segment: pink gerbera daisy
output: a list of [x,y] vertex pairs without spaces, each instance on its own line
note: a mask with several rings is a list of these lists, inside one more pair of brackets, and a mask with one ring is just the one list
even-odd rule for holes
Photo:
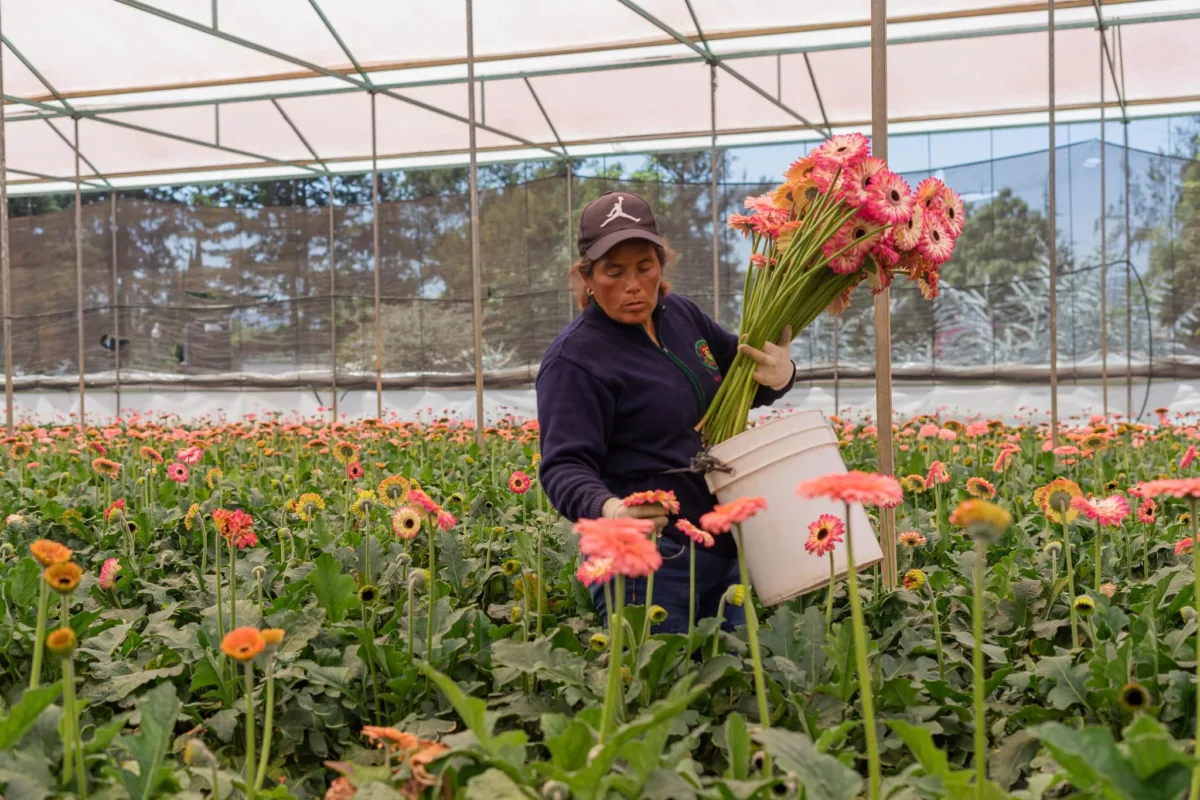
[[818,166],[848,169],[856,165],[869,156],[870,150],[869,140],[861,133],[855,132],[835,136],[827,140],[811,152],[810,156]]
[[908,219],[902,223],[896,225],[893,229],[893,236],[897,249],[906,252],[915,249],[919,244],[923,229],[924,210],[921,206],[913,204],[912,213]]
[[410,490],[409,497],[409,503],[419,508],[428,514],[436,514],[440,509],[439,505],[428,496],[423,490],[414,488]]
[[1149,481],[1138,484],[1143,497],[1152,497],[1164,495],[1180,498],[1200,498],[1200,478],[1189,478],[1187,479],[1170,479]]
[[680,504],[672,490],[650,490],[631,494],[623,499],[623,506],[632,507],[640,505],[658,504],[663,506],[669,514],[678,514],[680,510]]
[[1088,518],[1096,521],[1100,526],[1113,527],[1119,526],[1130,513],[1129,505],[1123,495],[1118,494],[1099,499],[1079,497],[1073,498],[1071,502],[1072,508],[1085,514]]
[[522,495],[528,492],[531,486],[531,480],[527,473],[519,470],[513,472],[510,477],[508,484],[510,491],[518,495]]
[[662,567],[662,559],[656,545],[649,537],[654,528],[652,521],[626,518],[612,519],[578,520],[574,529],[580,536],[579,551],[589,558],[605,558],[610,559],[614,573],[628,577],[644,577]]
[[101,588],[105,590],[111,590],[115,588],[117,575],[121,569],[118,559],[114,558],[109,558],[103,562],[99,574],[98,582]]
[[809,536],[805,544],[805,550],[814,555],[822,556],[832,552],[836,544],[843,541],[842,537],[845,530],[843,521],[835,516],[828,514],[822,514],[808,526]]
[[1154,524],[1156,520],[1156,504],[1154,500],[1149,498],[1144,498],[1140,504],[1137,511],[1137,517],[1139,521],[1145,524]]
[[1177,542],[1174,547],[1175,556],[1180,556],[1193,551],[1193,547],[1195,543],[1195,539],[1191,537],[1187,537]]
[[938,178],[928,177],[920,182],[916,188],[914,196],[916,203],[926,211],[932,210],[941,196],[942,189],[946,188],[944,182]]
[[440,509],[437,513],[437,523],[440,529],[444,531],[448,531],[453,528],[457,521],[456,516],[445,510]]
[[865,205],[868,201],[868,191],[879,174],[887,172],[887,165],[883,160],[872,157],[867,157],[847,171],[845,180],[842,187],[842,198],[855,207]]
[[903,492],[898,482],[890,475],[857,471],[851,471],[846,473],[835,473],[802,482],[796,489],[798,495],[805,498],[824,497],[845,503],[857,503],[885,507],[896,507],[903,501]]
[[889,170],[882,173],[876,177],[869,190],[866,211],[871,218],[887,224],[902,224],[912,217],[915,200],[906,181],[898,175]]
[[187,466],[182,463],[176,462],[171,464],[167,468],[167,474],[169,479],[174,482],[179,483],[186,482],[189,477],[189,471]]
[[936,484],[944,484],[950,482],[950,476],[943,462],[939,461],[934,461],[930,466],[926,478],[926,483],[930,488]]
[[940,206],[942,216],[946,221],[952,235],[956,237],[962,232],[965,221],[965,206],[959,194],[949,187],[943,185],[935,202]]
[[708,548],[714,546],[715,540],[713,536],[707,532],[695,526],[689,521],[685,519],[679,519],[676,524],[676,528],[687,536],[694,542]]
[[712,511],[702,516],[700,522],[702,528],[712,534],[728,533],[733,525],[742,523],[762,510],[766,510],[766,501],[763,497],[737,498],[730,503],[715,506]]
[[588,559],[582,562],[577,571],[576,578],[585,586],[590,587],[595,584],[610,581],[613,575],[613,563],[610,558],[602,557]]
[[1195,445],[1190,445],[1187,449],[1179,464],[1180,469],[1186,469],[1195,460],[1197,453]]
[[924,218],[922,236],[917,249],[934,265],[939,265],[949,260],[955,248],[955,241],[950,233],[947,222],[938,215],[928,214]]

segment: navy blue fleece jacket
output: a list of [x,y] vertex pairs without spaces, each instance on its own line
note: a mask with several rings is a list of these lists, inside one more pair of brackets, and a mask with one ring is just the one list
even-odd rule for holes
[[[642,327],[612,321],[594,301],[559,334],[545,355],[535,382],[541,442],[540,480],[551,503],[567,519],[600,518],[605,500],[651,489],[673,490],[681,503],[680,516],[695,523],[717,503],[699,473],[662,473],[688,466],[703,444],[694,428],[706,411],[736,355],[737,340],[686,298],[672,294],[661,297],[653,315],[661,347],[655,344]],[[791,382],[782,390],[759,389],[755,405],[771,404],[791,388]],[[737,552],[732,537],[720,535],[716,549],[732,557]],[[663,535],[682,540],[672,521]]]

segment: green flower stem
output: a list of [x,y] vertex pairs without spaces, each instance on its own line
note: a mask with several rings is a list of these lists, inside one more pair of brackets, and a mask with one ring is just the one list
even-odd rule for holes
[[1076,650],[1079,646],[1078,621],[1074,605],[1075,589],[1072,556],[1072,546],[1069,523],[1065,522],[1066,517],[1064,513],[1062,526],[1063,534],[1063,547],[1065,555],[1066,568],[1068,583],[1068,603],[1072,637],[1072,647]]
[[537,555],[536,590],[537,594],[536,609],[537,617],[535,638],[540,638],[542,634],[543,622],[543,530],[541,525],[538,525],[537,540]]
[[244,664],[246,707],[246,726],[245,777],[247,800],[254,800],[256,788],[255,783],[255,711],[253,699],[253,660],[247,660]]
[[[745,559],[741,557],[743,540],[740,523],[736,527],[739,552],[739,570],[740,580],[745,590],[745,601],[743,605],[746,613],[748,639],[751,653],[754,681],[761,727],[766,728],[770,727],[770,722],[760,650],[758,640],[758,623],[753,603],[753,591],[748,576],[748,569],[745,563]],[[770,774],[769,763],[765,773]]]
[[49,585],[44,578],[40,578],[39,602],[36,625],[32,667],[31,672],[29,688],[34,689],[39,687],[44,651],[46,622],[49,598]]
[[426,659],[428,663],[433,664],[434,614],[434,609],[436,590],[436,560],[435,525],[431,524],[428,526],[429,538],[429,579],[427,588],[428,602],[427,635],[427,643]]
[[371,566],[370,545],[371,536],[370,533],[371,527],[370,525],[369,516],[364,516],[363,523],[363,534],[364,560],[365,584],[372,584]]
[[715,658],[719,654],[720,633],[724,620],[724,611],[726,600],[726,593],[723,592],[719,600],[716,617],[717,624],[713,639],[711,657]]
[[229,571],[230,617],[230,631],[235,630],[237,626],[236,572],[236,549],[232,535],[229,540]]
[[603,744],[615,729],[616,717],[623,702],[623,687],[621,671],[623,650],[625,577],[617,573],[614,577],[614,605],[609,609],[610,649],[607,682],[602,714],[601,730],[599,736],[599,743]]
[[689,612],[687,642],[684,661],[685,671],[685,676],[690,673],[690,668],[692,660],[692,642],[695,630],[695,541],[689,538],[689,593],[688,608]]
[[859,682],[859,690],[868,755],[869,785],[868,800],[880,800],[881,775],[873,699],[867,656],[867,646],[863,613],[858,590],[857,571],[850,528],[850,507],[845,503],[846,541],[848,566],[848,591],[850,600],[856,663]]
[[410,660],[415,659],[414,640],[414,590],[411,584],[408,587],[408,596],[407,600],[408,612],[408,648],[410,656]]
[[983,646],[983,586],[986,555],[985,543],[977,541],[973,570],[973,630],[974,640],[973,657],[974,711],[974,748],[976,780],[975,797],[979,800],[984,800],[986,791],[986,750],[987,746]]
[[932,617],[935,647],[939,673],[939,679],[944,682],[946,677],[942,636],[939,613],[937,607],[937,599],[932,587],[929,587],[930,593],[930,609]]
[[829,554],[830,574],[829,585],[827,595],[825,614],[825,634],[826,638],[830,637],[836,574],[832,550]]
[[65,595],[61,595],[60,618],[60,623],[61,627],[69,627],[70,614],[69,597]]
[[1149,550],[1148,546],[1149,532],[1152,525],[1146,524],[1143,528],[1142,545],[1143,543],[1143,577],[1148,578],[1150,574],[1149,569],[1149,561],[1148,554]]
[[639,647],[647,641],[650,633],[650,614],[653,598],[654,580],[655,574],[652,572],[647,576],[644,620],[640,638],[638,642]]
[[[1197,518],[1197,500],[1193,498],[1190,504],[1191,508],[1190,521],[1193,543],[1192,549],[1193,557],[1193,608],[1200,615],[1200,522]],[[1200,800],[1200,768],[1196,768],[1193,772],[1189,795],[1189,800]],[[1197,683],[1197,698],[1200,699],[1200,627],[1196,634],[1196,641],[1197,661],[1196,665]],[[1197,712],[1195,753],[1200,757],[1200,712]]]
[[225,631],[223,611],[222,588],[221,542],[219,536],[214,541],[217,606],[218,627],[217,638],[219,640],[224,636]]
[[1101,584],[1101,569],[1102,549],[1103,527],[1097,520],[1096,527],[1095,552],[1094,582],[1093,589],[1098,592]]
[[196,518],[200,525],[202,537],[201,562],[201,575],[205,574],[207,569],[207,529],[204,522],[204,514],[197,512]]
[[487,546],[485,556],[484,574],[486,574],[490,568],[491,557],[492,553],[492,547],[495,534],[495,526],[492,526],[487,539]]
[[260,791],[264,781],[269,760],[273,728],[274,704],[274,654],[268,656],[266,668],[266,683],[264,724],[261,753],[254,785],[255,792]]
[[71,729],[72,749],[74,760],[78,794],[79,800],[87,800],[87,777],[79,719],[79,708],[75,693],[75,676],[73,660],[73,653],[63,660],[64,680],[64,705],[69,704],[70,709],[67,713]]

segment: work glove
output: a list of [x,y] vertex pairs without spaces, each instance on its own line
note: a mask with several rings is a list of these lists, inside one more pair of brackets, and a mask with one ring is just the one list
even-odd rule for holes
[[757,365],[752,377],[759,384],[776,391],[784,389],[792,380],[796,369],[790,357],[790,345],[792,338],[791,326],[786,326],[776,343],[767,342],[761,351],[743,342],[738,347],[738,352],[753,360]]
[[666,508],[660,504],[649,504],[626,507],[621,498],[613,497],[606,501],[603,506],[602,513],[603,518],[615,519],[622,518],[647,519],[653,522],[656,531],[661,531],[666,525],[668,520]]

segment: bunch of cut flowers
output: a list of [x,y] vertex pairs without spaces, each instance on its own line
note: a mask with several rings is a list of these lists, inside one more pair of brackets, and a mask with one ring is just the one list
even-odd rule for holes
[[[926,299],[937,297],[940,267],[951,257],[964,222],[964,205],[959,195],[937,178],[926,178],[913,193],[906,181],[890,170],[883,160],[870,156],[870,141],[860,133],[834,136],[788,167],[784,183],[770,193],[745,199],[745,207],[753,213],[731,215],[727,224],[752,240],[752,253],[743,291],[740,340],[760,350],[766,342],[776,342],[788,326],[796,335],[827,310],[837,315],[849,307],[852,291],[866,281],[874,294],[888,287],[898,273],[917,283]],[[739,353],[712,404],[698,426],[709,447],[745,431],[757,386],[752,377],[756,363]]]

